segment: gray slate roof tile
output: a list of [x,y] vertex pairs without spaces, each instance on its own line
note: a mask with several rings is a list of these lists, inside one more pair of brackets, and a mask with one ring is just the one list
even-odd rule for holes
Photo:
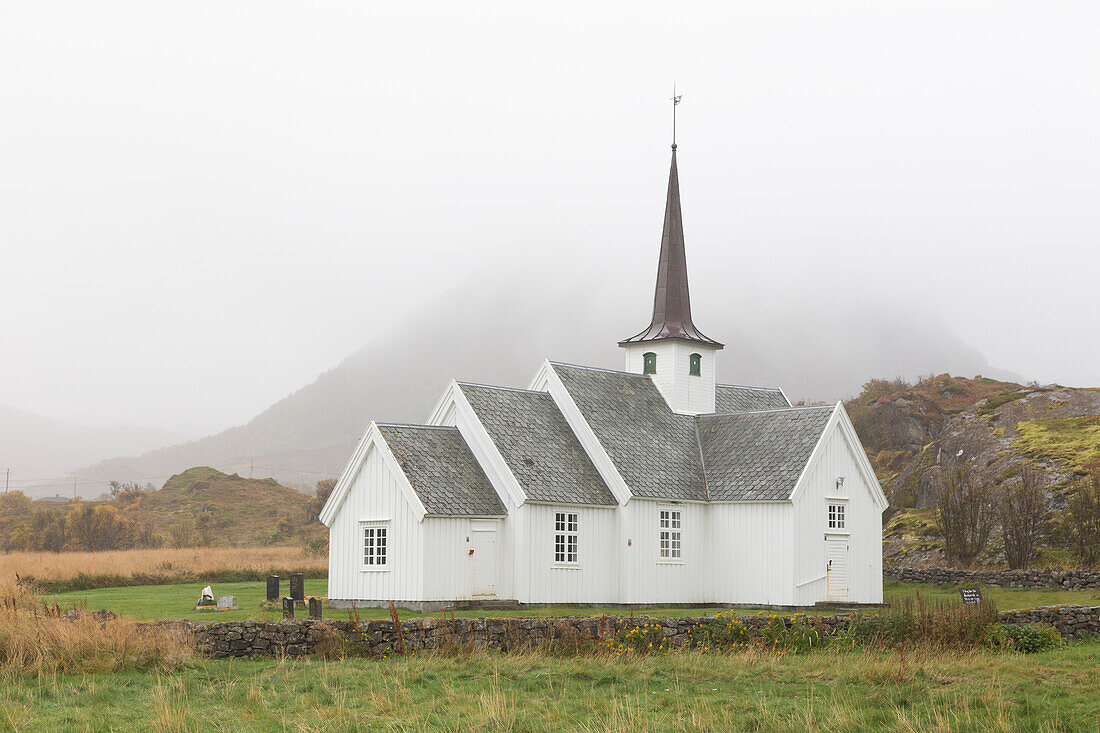
[[550,395],[542,392],[460,383],[460,388],[529,500],[536,501],[616,506],[616,501]]
[[553,368],[633,494],[640,497],[693,500],[706,500],[693,416],[674,414],[648,376],[562,364],[551,362]]
[[505,508],[456,427],[448,427],[378,424],[378,428],[394,456],[429,514],[461,516],[482,515],[497,516],[506,514]]
[[703,450],[708,490],[712,501],[787,500],[834,410],[834,406],[826,406],[739,413],[724,415],[703,415],[698,418],[700,442]]
[[753,387],[718,384],[715,391],[715,413],[726,413],[785,408],[791,407],[781,391],[777,388]]

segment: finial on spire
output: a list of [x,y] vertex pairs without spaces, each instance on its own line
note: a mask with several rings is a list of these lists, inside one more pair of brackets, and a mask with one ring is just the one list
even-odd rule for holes
[[682,95],[676,95],[676,86],[674,82],[674,88],[673,95],[670,99],[673,101],[673,132],[672,149],[674,152],[677,148],[676,137],[676,108],[682,99]]

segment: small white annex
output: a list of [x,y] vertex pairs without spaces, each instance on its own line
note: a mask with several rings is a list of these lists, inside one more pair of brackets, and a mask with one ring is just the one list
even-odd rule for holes
[[461,602],[510,601],[527,604],[692,604],[810,606],[818,602],[875,603],[882,602],[881,515],[888,504],[843,405],[792,407],[781,389],[717,384],[716,358],[723,345],[705,336],[692,324],[674,145],[652,322],[646,330],[619,343],[627,355],[623,372],[544,361],[525,390],[451,381],[424,425],[370,423],[320,516],[330,532],[328,593],[333,607],[396,604],[427,609]]

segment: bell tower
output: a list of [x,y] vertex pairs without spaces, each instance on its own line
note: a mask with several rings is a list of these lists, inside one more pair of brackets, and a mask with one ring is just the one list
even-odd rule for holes
[[686,414],[710,413],[715,411],[716,354],[724,345],[701,333],[692,323],[677,168],[676,145],[674,141],[673,146],[651,324],[643,331],[618,343],[626,351],[626,371],[651,375],[673,412]]

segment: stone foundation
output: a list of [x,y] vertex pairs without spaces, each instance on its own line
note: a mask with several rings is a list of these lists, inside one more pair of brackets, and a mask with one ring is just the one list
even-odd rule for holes
[[887,567],[882,570],[885,577],[911,583],[952,584],[971,584],[1015,588],[1061,588],[1071,590],[1100,589],[1100,571],[1084,570],[1031,569],[1023,570],[969,570],[945,568]]

